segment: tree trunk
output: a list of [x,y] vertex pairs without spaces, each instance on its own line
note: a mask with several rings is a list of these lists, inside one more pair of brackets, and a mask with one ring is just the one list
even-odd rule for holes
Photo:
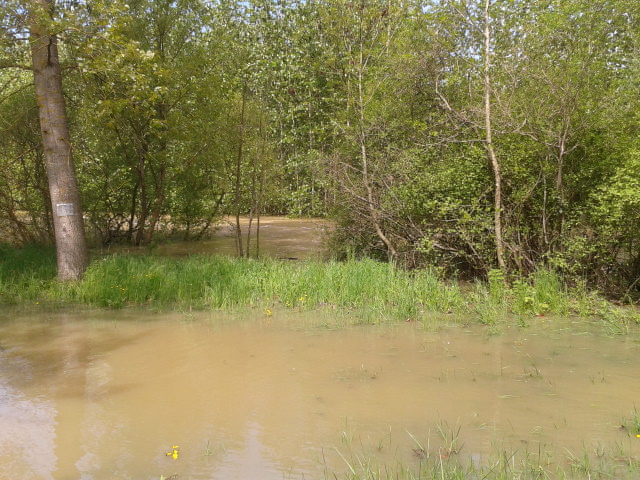
[[266,169],[264,157],[265,157],[264,152],[266,142],[266,138],[263,133],[262,115],[260,118],[260,134],[262,143],[260,153],[260,176],[258,196],[256,208],[257,215],[256,238],[256,258],[259,258],[260,254],[260,235],[261,219],[264,195],[264,189],[266,181]]
[[57,254],[58,276],[59,281],[68,281],[80,279],[88,265],[88,257],[82,210],[72,156],[72,151],[65,102],[62,90],[62,80],[56,36],[49,33],[41,19],[53,15],[54,0],[37,0],[30,4],[29,26],[35,90],[37,103],[52,207]]
[[363,89],[364,85],[364,69],[369,61],[365,61],[363,50],[364,46],[362,38],[362,28],[360,35],[357,77],[358,83],[358,94],[359,124],[358,139],[360,150],[361,169],[362,181],[366,191],[367,207],[376,233],[387,249],[387,255],[390,260],[397,258],[397,252],[393,244],[384,231],[382,227],[381,216],[376,204],[377,203],[374,194],[374,188],[370,179],[369,164],[367,146],[367,137],[365,129],[365,102]]
[[144,235],[144,244],[150,244],[152,240],[153,235],[160,220],[165,200],[165,189],[166,169],[166,165],[162,164],[160,170],[159,177],[156,181],[156,194],[155,205],[151,213],[149,224]]
[[140,190],[139,189],[140,199],[140,210],[139,217],[137,220],[137,230],[134,242],[134,245],[138,247],[142,244],[145,233],[145,228],[149,210],[149,201],[147,191],[147,183],[145,161],[145,154],[138,153],[138,174]]
[[502,233],[502,211],[501,180],[500,164],[495,153],[492,140],[491,101],[491,76],[490,78],[491,46],[490,15],[489,16],[490,0],[486,0],[485,5],[484,46],[484,106],[485,128],[485,141],[487,153],[493,170],[495,186],[494,201],[494,220],[495,238],[497,259],[500,270],[505,271],[504,248]]
[[[168,141],[167,136],[167,121],[169,113],[169,106],[165,103],[161,103],[156,106],[156,118],[161,122],[162,128],[162,132],[159,136],[158,141],[158,149],[155,156],[150,157],[156,161],[148,163],[149,164],[155,187],[154,192],[155,194],[154,205],[150,216],[149,225],[144,236],[144,243],[148,245],[151,241],[161,217],[166,197],[165,193],[167,172],[168,167],[166,158],[167,154]],[[164,43],[159,41],[158,49],[161,53],[162,58],[164,59]],[[157,168],[154,167],[158,164]]]
[[235,185],[235,207],[236,229],[236,243],[238,255],[244,257],[242,235],[240,221],[241,199],[241,189],[242,185],[241,178],[244,143],[245,121],[245,112],[247,92],[247,87],[245,82],[242,94],[241,115],[239,127],[238,150],[236,160]]

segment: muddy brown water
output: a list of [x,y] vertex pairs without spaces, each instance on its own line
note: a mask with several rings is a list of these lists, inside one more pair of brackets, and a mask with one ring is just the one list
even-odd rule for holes
[[[334,227],[329,220],[312,218],[294,219],[276,216],[265,216],[260,218],[259,243],[259,255],[290,259],[302,259],[323,258],[329,255],[323,245],[326,238],[326,233]],[[181,241],[166,243],[161,243],[151,249],[154,254],[162,256],[186,256],[196,254],[204,254],[237,255],[235,224],[235,218],[228,218],[215,228],[212,235],[204,240],[192,242]],[[118,253],[146,252],[148,247],[111,246],[102,248],[101,253]],[[253,257],[257,252],[257,222],[254,218],[251,228],[250,242],[250,252]],[[240,223],[243,241],[243,250],[246,251],[247,235],[249,231],[249,219],[241,216]]]
[[430,330],[417,323],[381,326],[326,328],[339,320],[317,313],[255,312],[246,316],[115,311],[21,316],[8,311],[0,314],[0,479],[158,479],[176,474],[185,479],[318,479],[333,471],[342,479],[348,468],[341,456],[374,454],[382,463],[416,465],[420,446],[432,456],[448,448],[437,433],[439,427],[449,436],[458,432],[459,456],[481,461],[499,450],[549,452],[564,469],[569,451],[580,457],[584,448],[640,457],[640,441],[618,427],[640,402],[638,362],[640,347],[637,336],[606,337],[581,321],[554,319],[537,320],[528,328],[505,327],[497,336],[480,327],[440,327]]

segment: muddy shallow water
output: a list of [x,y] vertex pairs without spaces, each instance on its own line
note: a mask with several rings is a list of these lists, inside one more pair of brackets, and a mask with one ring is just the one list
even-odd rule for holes
[[448,446],[438,435],[438,427],[448,435],[458,432],[459,455],[481,460],[498,449],[551,453],[560,465],[570,451],[580,456],[583,449],[624,450],[625,455],[640,456],[640,441],[618,427],[640,401],[640,386],[637,363],[640,347],[635,337],[605,337],[560,320],[545,319],[526,329],[509,328],[499,335],[489,335],[483,328],[442,327],[432,332],[415,323],[385,326],[326,328],[327,320],[277,312],[271,317],[257,310],[250,319],[214,314],[158,314],[127,311],[40,315],[32,318],[0,313],[0,479],[157,479],[175,474],[187,479],[242,479],[323,478],[328,470],[342,476],[348,470],[340,454],[373,452],[382,462],[418,463],[418,445],[436,455]]
[[[329,256],[324,244],[326,233],[333,228],[332,222],[326,219],[310,218],[294,219],[276,216],[263,216],[260,221],[259,240],[258,236],[257,221],[253,219],[249,240],[251,256],[255,256],[258,252],[262,256],[291,259],[301,259],[324,258]],[[193,241],[180,241],[158,244],[150,249],[154,254],[162,256],[186,256],[196,254],[215,254],[235,256],[237,252],[235,234],[235,218],[228,218],[216,227],[212,235],[205,240]],[[134,247],[121,245],[100,248],[99,253],[146,253],[150,247]],[[247,217],[241,217],[240,222],[243,241],[243,251],[246,252],[247,238],[249,231],[249,221]]]

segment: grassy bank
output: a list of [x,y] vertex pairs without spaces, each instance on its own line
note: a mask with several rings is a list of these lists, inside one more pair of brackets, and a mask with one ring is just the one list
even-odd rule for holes
[[492,272],[489,282],[464,285],[443,281],[434,271],[424,270],[408,272],[390,265],[369,260],[356,260],[345,262],[295,262],[270,259],[254,260],[212,256],[194,256],[180,259],[151,256],[113,256],[92,261],[83,281],[72,284],[60,284],[55,281],[55,259],[53,250],[33,247],[18,249],[0,246],[0,303],[19,305],[47,304],[52,306],[69,305],[114,308],[137,306],[156,308],[203,309],[236,309],[246,307],[257,307],[265,309],[282,308],[299,310],[320,309],[354,312],[361,321],[379,321],[384,318],[399,320],[418,320],[424,315],[436,313],[470,316],[485,324],[492,324],[512,315],[524,322],[536,316],[557,315],[598,315],[606,321],[619,326],[639,321],[634,310],[617,308],[582,288],[568,289],[559,277],[552,272],[540,271],[528,278],[507,284],[498,272]]

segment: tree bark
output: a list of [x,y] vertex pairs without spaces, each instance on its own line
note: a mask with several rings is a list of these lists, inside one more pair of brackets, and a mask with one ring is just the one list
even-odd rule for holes
[[166,165],[162,164],[160,167],[160,171],[156,180],[156,192],[155,205],[151,213],[149,224],[144,235],[144,243],[148,245],[151,243],[153,235],[160,220],[165,200],[165,198]]
[[30,5],[29,25],[34,81],[51,202],[56,244],[58,275],[59,281],[68,281],[80,279],[88,265],[88,257],[82,210],[72,156],[72,152],[65,101],[63,96],[61,71],[58,52],[56,35],[49,33],[43,19],[50,18],[53,13],[54,0],[34,0]]
[[370,179],[369,165],[367,145],[367,137],[365,129],[365,102],[363,89],[364,85],[364,70],[368,61],[364,57],[364,43],[362,37],[362,17],[361,20],[357,77],[359,120],[358,140],[360,149],[360,154],[362,177],[362,181],[366,191],[367,207],[376,233],[387,249],[387,255],[390,260],[397,258],[397,252],[393,244],[383,230],[380,213],[376,205],[376,200],[374,196],[374,188]]
[[238,255],[244,258],[242,235],[240,221],[241,199],[241,192],[242,184],[241,180],[244,143],[245,123],[245,112],[247,92],[248,89],[246,83],[243,86],[241,109],[241,114],[239,127],[238,150],[236,160],[235,183],[235,202],[236,236],[236,243]]
[[504,257],[504,247],[502,233],[502,198],[501,185],[502,181],[501,177],[500,164],[495,153],[492,137],[491,104],[491,78],[490,74],[491,52],[491,41],[490,18],[489,12],[490,6],[490,0],[485,0],[484,45],[484,106],[485,128],[485,143],[487,152],[492,168],[494,175],[495,190],[494,195],[494,221],[496,252],[499,269],[505,271],[506,267]]

